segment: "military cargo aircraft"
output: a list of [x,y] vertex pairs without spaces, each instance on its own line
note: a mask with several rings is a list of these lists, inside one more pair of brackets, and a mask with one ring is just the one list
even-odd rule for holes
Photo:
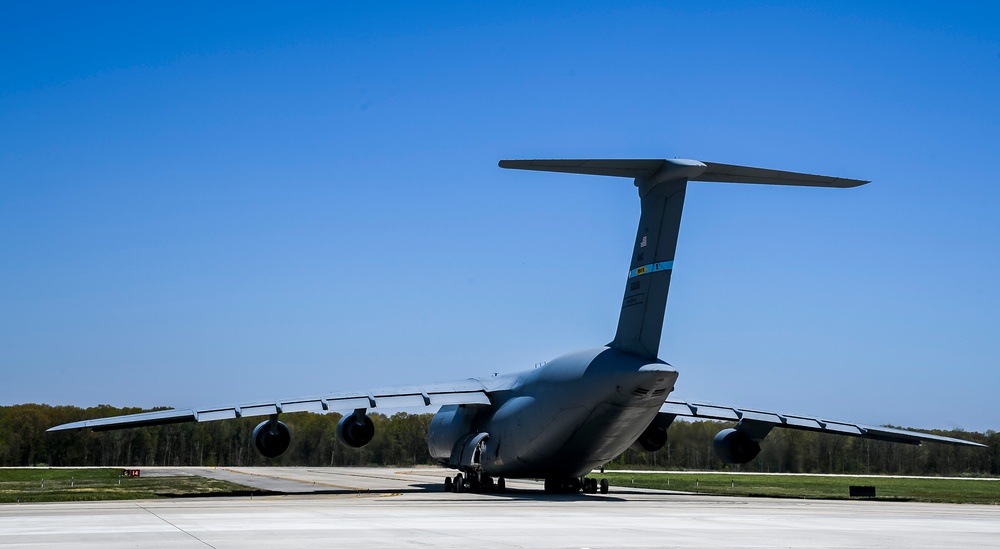
[[586,476],[630,447],[653,452],[666,444],[668,428],[677,417],[731,421],[736,425],[718,432],[712,444],[720,459],[733,465],[750,462],[760,451],[760,444],[773,428],[798,429],[910,444],[929,442],[982,446],[972,442],[917,432],[806,416],[691,402],[667,400],[679,375],[675,368],[657,357],[686,188],[689,182],[719,182],[845,188],[866,185],[867,181],[681,159],[592,160],[503,160],[499,167],[632,178],[638,190],[641,211],[616,332],[608,344],[565,354],[529,371],[478,379],[342,393],[228,406],[168,410],[81,421],[52,427],[50,431],[90,428],[96,431],[184,422],[199,422],[257,416],[266,418],[253,431],[254,444],[262,455],[273,458],[282,454],[290,444],[291,432],[278,416],[298,412],[342,412],[335,436],[346,445],[360,449],[374,438],[376,428],[367,411],[417,407],[436,408],[427,437],[429,453],[441,464],[458,471],[444,480],[445,490],[504,490],[506,478],[541,478],[549,492],[608,492],[607,481]]

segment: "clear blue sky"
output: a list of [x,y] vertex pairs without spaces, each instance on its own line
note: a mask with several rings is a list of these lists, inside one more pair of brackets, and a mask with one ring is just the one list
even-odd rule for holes
[[638,199],[629,180],[500,170],[500,158],[605,157],[690,158],[867,179],[873,184],[849,191],[694,183],[689,189],[660,355],[681,372],[675,397],[913,427],[1000,429],[996,400],[1000,377],[1000,10],[995,3],[862,2],[658,3],[383,4],[168,3],[158,6],[26,3],[0,7],[0,372],[0,404],[213,405],[517,371],[578,348],[604,344],[613,336],[638,214]]

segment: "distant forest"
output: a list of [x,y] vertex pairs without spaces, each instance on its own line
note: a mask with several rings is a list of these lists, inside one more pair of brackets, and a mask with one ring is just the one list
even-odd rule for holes
[[[281,416],[293,433],[291,448],[282,456],[272,460],[259,456],[250,439],[251,431],[263,418],[168,425],[103,432],[80,431],[45,433],[53,425],[85,419],[146,411],[141,409],[104,406],[89,408],[25,404],[0,407],[0,466],[244,466],[267,465],[298,466],[349,466],[372,465],[408,466],[434,463],[428,455],[425,438],[432,415],[399,413],[391,416],[372,414],[377,433],[371,444],[357,450],[336,442],[335,429],[340,416],[302,413]],[[718,459],[711,448],[714,434],[732,424],[709,421],[676,421],[670,428],[667,446],[656,452],[627,451],[610,462],[608,468],[648,468],[690,470],[737,470],[749,472],[834,473],[955,476],[962,475],[1000,475],[1000,433],[991,430],[985,433],[957,431],[926,431],[935,434],[968,439],[988,445],[987,449],[957,447],[943,444],[907,445],[775,428],[762,444],[761,454],[751,464],[730,467]]]

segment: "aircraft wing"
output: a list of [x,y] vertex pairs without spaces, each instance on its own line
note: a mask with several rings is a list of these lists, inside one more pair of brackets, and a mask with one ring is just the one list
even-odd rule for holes
[[212,421],[247,417],[268,416],[281,413],[304,412],[326,413],[331,412],[345,412],[363,408],[375,411],[419,407],[433,407],[452,404],[491,404],[482,381],[469,379],[463,381],[385,388],[367,392],[333,393],[322,396],[279,400],[240,405],[186,409],[173,409],[80,421],[51,427],[48,431],[57,431],[89,428],[95,431],[101,431],[175,423]]
[[732,421],[737,423],[737,429],[743,429],[754,438],[763,438],[771,428],[777,427],[851,436],[907,444],[918,445],[924,442],[931,442],[980,447],[985,445],[964,440],[912,431],[885,427],[872,426],[849,422],[837,421],[799,415],[794,415],[708,404],[667,400],[661,408],[660,415],[672,421],[676,417],[686,417],[709,420]]

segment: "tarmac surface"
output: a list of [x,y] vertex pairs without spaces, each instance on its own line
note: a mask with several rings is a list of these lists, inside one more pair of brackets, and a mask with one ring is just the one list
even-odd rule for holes
[[200,468],[142,469],[142,475],[191,474],[226,479],[263,490],[284,492],[279,496],[215,497],[127,501],[0,505],[0,547],[64,548],[155,548],[440,547],[600,548],[604,547],[1000,547],[1000,506],[962,505],[861,501],[836,501],[742,498],[614,488],[608,495],[546,495],[538,482],[509,480],[505,494],[444,493],[441,480],[449,473],[440,469],[320,468]]

